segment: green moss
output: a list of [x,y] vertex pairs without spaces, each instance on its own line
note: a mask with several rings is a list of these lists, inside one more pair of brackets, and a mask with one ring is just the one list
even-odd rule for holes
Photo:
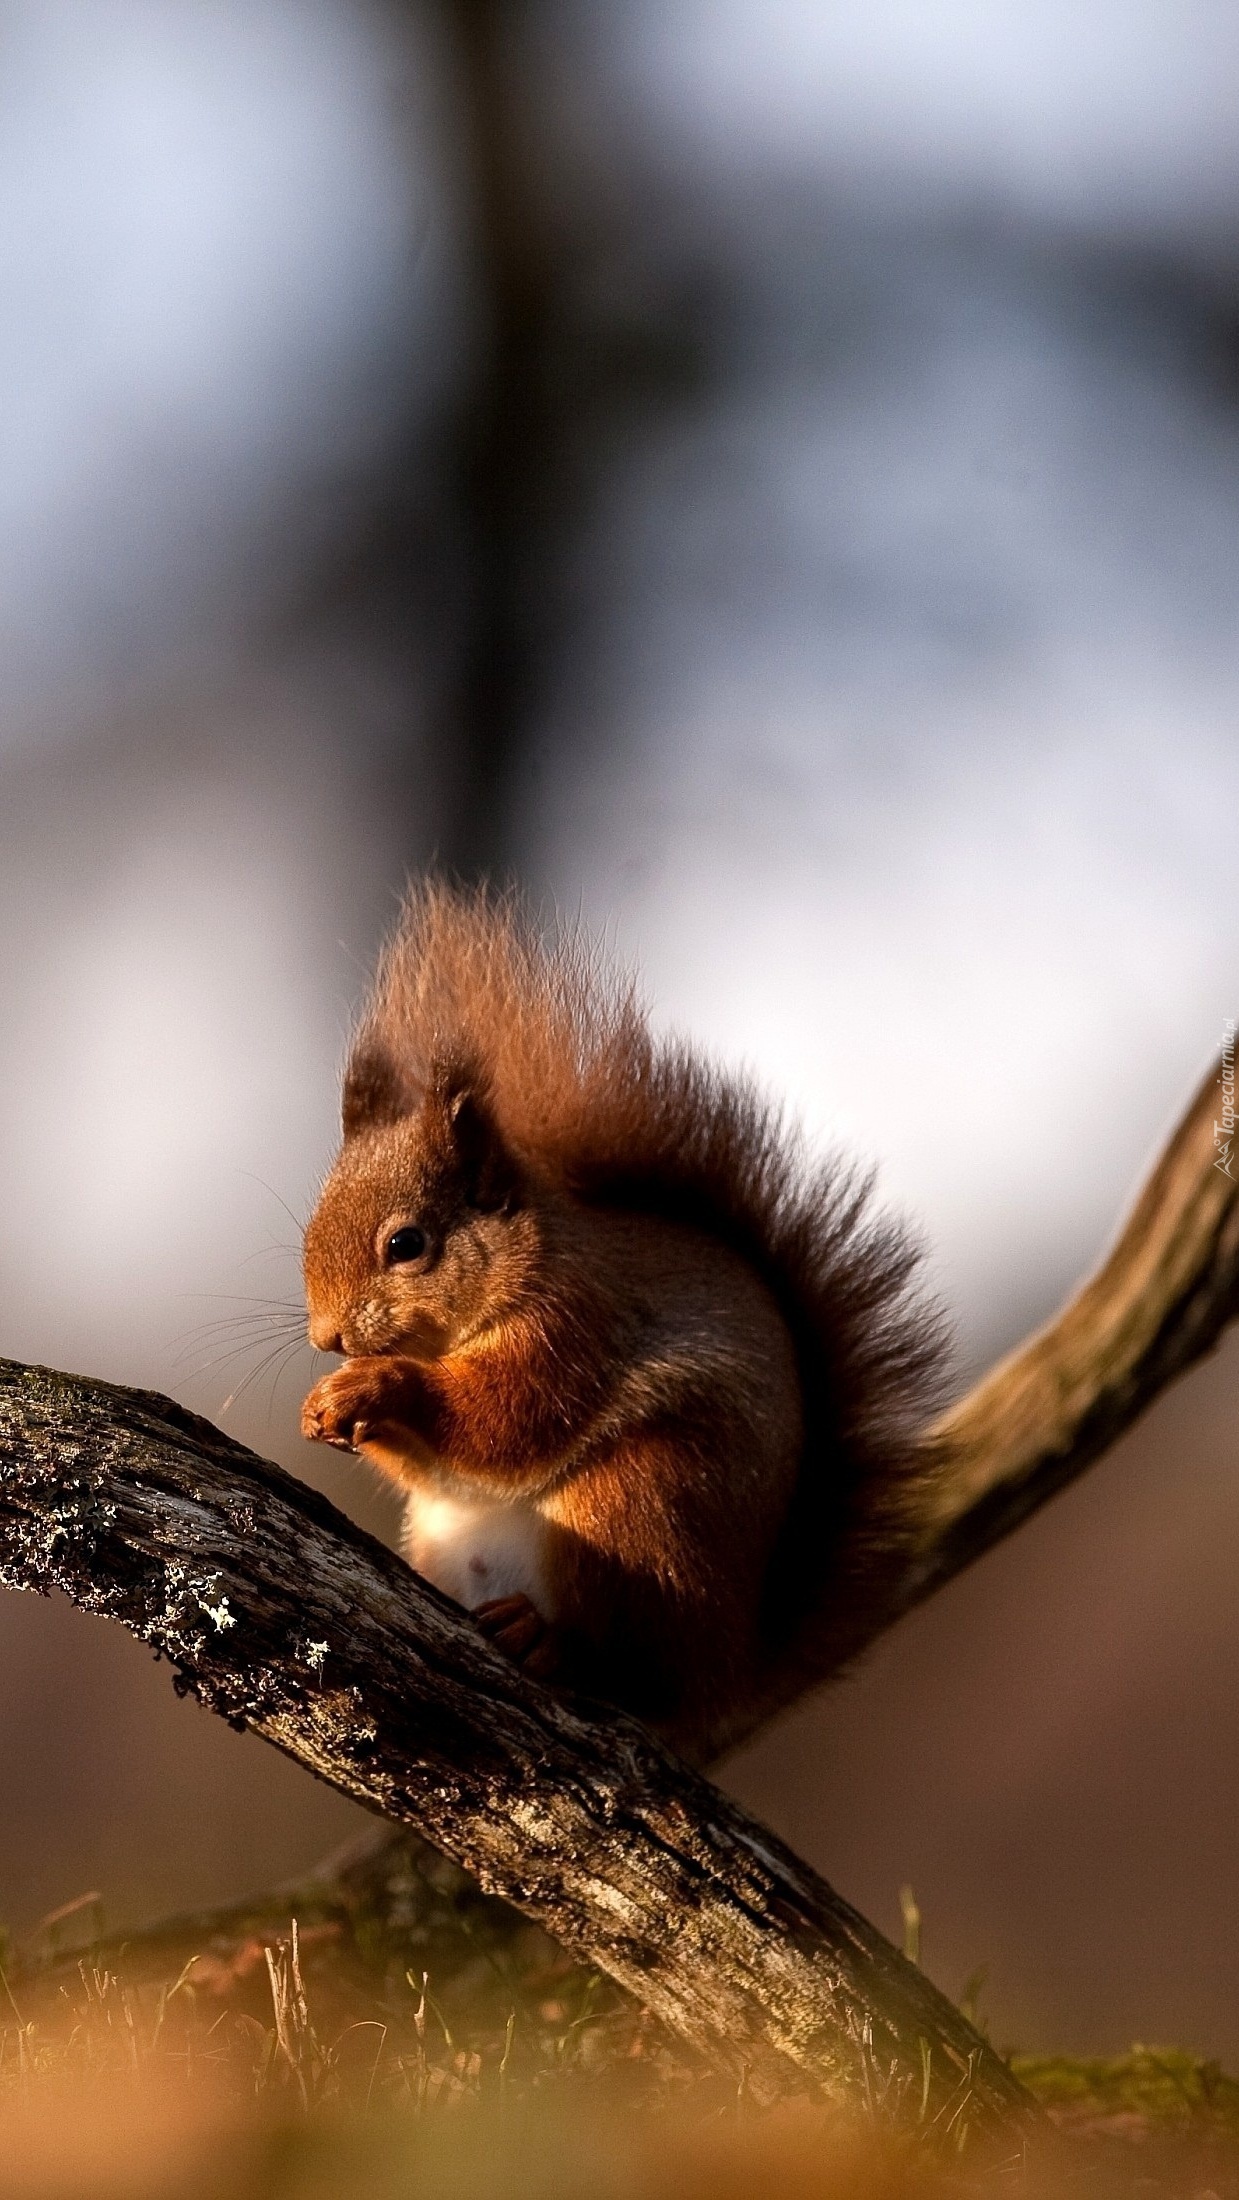
[[1174,2131],[1205,2127],[1239,2138],[1239,2081],[1223,2072],[1217,2061],[1199,2058],[1181,2050],[1134,2045],[1127,2054],[1112,2058],[1080,2058],[1015,2055],[1010,2058],[1013,2070],[1060,2122],[1072,2126],[1138,2120],[1152,2131]]

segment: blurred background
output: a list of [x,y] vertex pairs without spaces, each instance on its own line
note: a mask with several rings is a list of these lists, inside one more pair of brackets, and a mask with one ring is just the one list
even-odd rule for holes
[[[657,1014],[787,1092],[814,1130],[880,1161],[885,1193],[917,1216],[956,1324],[959,1383],[1048,1312],[1101,1248],[1142,1168],[1239,1009],[1235,835],[1239,785],[1239,28],[1228,0],[777,0],[391,0],[0,0],[0,1348],[175,1392],[390,1535],[395,1513],[359,1469],[314,1453],[295,1433],[309,1353],[263,1364],[262,1316],[297,1303],[297,1232],[334,1145],[337,1069],[353,1003],[404,876],[428,862],[516,877],[607,930],[643,966]],[[922,1905],[926,1966],[950,1993],[984,1966],[981,2008],[1000,2044],[1101,2051],[1160,2038],[1239,2062],[1239,1719],[1239,1352],[1232,1343],[1043,1517],[890,1637],[859,1675],[802,1709],[728,1766],[726,1781],[891,1933],[904,1881]],[[0,1595],[0,1918],[20,1932],[65,1899],[98,1888],[113,1925],[224,1896],[307,1866],[362,1815],[289,1763],[196,1710],[128,1637],[59,1605]]]

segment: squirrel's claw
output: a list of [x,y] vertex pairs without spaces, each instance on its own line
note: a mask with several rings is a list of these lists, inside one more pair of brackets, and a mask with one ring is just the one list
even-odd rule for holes
[[311,1391],[304,1402],[301,1414],[301,1432],[308,1441],[325,1443],[345,1451],[356,1451],[370,1434],[377,1418],[383,1417],[376,1410],[381,1404],[380,1389],[370,1369],[347,1363],[322,1379]]

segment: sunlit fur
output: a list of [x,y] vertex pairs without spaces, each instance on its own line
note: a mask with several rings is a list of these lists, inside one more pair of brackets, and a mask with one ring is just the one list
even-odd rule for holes
[[[418,1518],[437,1497],[525,1509],[539,1535],[536,1602],[563,1642],[562,1676],[636,1708],[696,1756],[709,1756],[796,1672],[815,1675],[847,1658],[901,1572],[933,1462],[915,1440],[940,1360],[939,1327],[910,1287],[916,1254],[899,1226],[867,1218],[867,1185],[840,1164],[814,1161],[777,1107],[682,1044],[653,1038],[633,984],[574,928],[542,933],[517,901],[427,885],[412,893],[383,959],[345,1071],[343,1148],[306,1235],[305,1267],[312,1336],[353,1356],[306,1401],[306,1433],[360,1449],[411,1487],[410,1555],[418,1562]],[[385,1239],[407,1223],[427,1230],[424,1260],[386,1267]]]

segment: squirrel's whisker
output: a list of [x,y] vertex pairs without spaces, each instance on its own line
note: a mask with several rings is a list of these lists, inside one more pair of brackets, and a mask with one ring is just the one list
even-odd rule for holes
[[299,1243],[304,1233],[305,1223],[304,1219],[298,1217],[279,1193],[263,1179],[251,1171],[242,1171],[241,1175],[267,1193],[281,1208],[292,1224],[297,1234]]
[[[246,1373],[230,1394],[225,1404],[230,1406],[240,1399],[274,1366],[276,1385],[290,1360],[304,1342],[303,1338],[276,1345],[259,1359]],[[273,1408],[275,1389],[273,1385],[268,1411]],[[216,1367],[227,1363],[219,1362]]]
[[[308,1345],[303,1321],[284,1326],[273,1338],[270,1329],[243,1336],[230,1344],[225,1337],[215,1339],[199,1337],[186,1343],[175,1364],[194,1379],[245,1358],[265,1346],[269,1347],[266,1357],[273,1351],[283,1349],[291,1351]],[[205,1346],[206,1352],[191,1369],[187,1364],[193,1352],[202,1352]],[[220,1350],[213,1349],[213,1343],[218,1343]]]

